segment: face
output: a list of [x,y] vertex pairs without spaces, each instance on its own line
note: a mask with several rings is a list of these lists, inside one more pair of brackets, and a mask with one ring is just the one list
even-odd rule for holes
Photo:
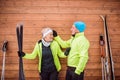
[[79,32],[73,24],[71,28],[72,35],[77,34],[75,33]]
[[49,34],[44,37],[46,38],[44,38],[46,42],[50,42],[53,41],[53,33],[52,32],[50,33]]

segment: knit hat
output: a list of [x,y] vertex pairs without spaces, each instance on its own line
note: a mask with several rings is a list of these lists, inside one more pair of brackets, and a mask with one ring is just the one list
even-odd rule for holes
[[86,28],[86,24],[85,23],[81,21],[76,21],[78,22],[74,22],[74,26],[80,31],[78,32],[84,32],[84,31]]
[[49,34],[49,33],[53,32],[51,28],[45,28],[40,32],[42,32],[42,36],[43,38]]

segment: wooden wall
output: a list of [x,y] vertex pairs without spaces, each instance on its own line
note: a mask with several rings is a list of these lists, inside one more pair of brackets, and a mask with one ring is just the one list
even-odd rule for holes
[[[8,40],[9,41],[7,54],[6,55],[5,79],[6,80],[18,80],[18,61],[17,50],[18,50],[16,34],[16,26],[19,22],[24,24],[24,52],[32,52],[33,49],[36,42],[40,39],[41,39],[41,29],[44,27],[50,27],[56,30],[61,37],[65,40],[69,39],[71,34],[70,29],[74,21],[83,21],[87,24],[87,28],[85,32],[85,34],[89,40],[91,45],[90,47],[89,54],[89,60],[85,69],[85,80],[101,80],[101,66],[100,55],[99,38],[99,34],[104,31],[103,30],[103,23],[99,15],[103,15],[106,14],[107,16],[107,20],[110,34],[113,57],[115,69],[115,74],[116,80],[120,80],[120,51],[120,0],[0,0],[0,49],[2,45],[2,44],[4,40]],[[25,60],[24,58],[24,69],[26,80],[39,80],[39,76],[37,67],[38,59],[32,60]],[[66,59],[61,59],[62,67],[62,69],[59,75],[59,79],[61,80],[65,80],[66,64]],[[0,50],[0,74],[1,76],[2,60],[2,51]]]

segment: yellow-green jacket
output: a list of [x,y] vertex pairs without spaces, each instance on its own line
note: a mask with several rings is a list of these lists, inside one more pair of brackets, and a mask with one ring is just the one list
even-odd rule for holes
[[[61,67],[60,60],[59,62],[59,57],[65,58],[66,57],[62,51],[61,50],[57,42],[56,41],[52,41],[52,44],[51,42],[50,46],[52,53],[54,61],[54,63],[56,67],[57,71],[60,71]],[[35,59],[37,55],[39,58],[39,62],[38,69],[40,73],[41,71],[41,66],[42,52],[42,45],[41,41],[38,45],[38,42],[37,42],[32,53],[26,53],[26,55],[22,58],[29,59]]]
[[63,41],[59,36],[55,37],[55,39],[61,46],[63,48],[71,47],[71,49],[68,56],[67,65],[71,67],[76,67],[75,73],[79,75],[80,75],[81,71],[82,73],[84,69],[88,60],[88,50],[90,45],[89,42],[84,35],[84,32],[80,33],[77,33],[74,38],[73,36],[70,40],[66,41]]

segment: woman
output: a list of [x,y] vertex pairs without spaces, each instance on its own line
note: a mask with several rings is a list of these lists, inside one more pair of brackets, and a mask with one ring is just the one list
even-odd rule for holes
[[60,60],[59,62],[59,57],[65,58],[66,57],[62,51],[61,50],[57,42],[53,40],[53,30],[49,28],[44,28],[42,31],[42,39],[36,43],[35,47],[32,53],[26,53],[22,52],[22,55],[18,50],[18,55],[21,56],[26,59],[35,59],[37,55],[39,59],[39,63],[37,64],[39,64],[38,68],[41,78],[41,80],[57,80],[58,76],[58,72],[60,71],[61,67]]

